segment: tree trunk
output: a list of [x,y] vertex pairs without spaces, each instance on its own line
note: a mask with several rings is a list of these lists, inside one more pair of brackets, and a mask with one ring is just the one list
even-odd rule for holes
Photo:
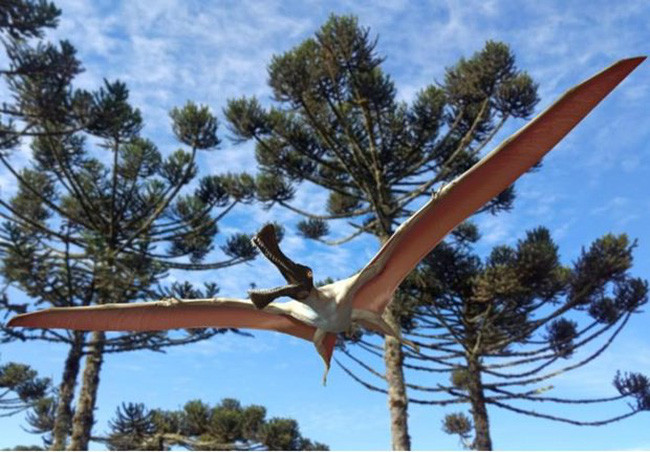
[[476,356],[471,355],[467,358],[468,368],[468,390],[471,406],[471,411],[473,418],[475,434],[473,449],[478,450],[492,450],[492,445],[489,428],[489,421],[482,382],[480,364]]
[[103,359],[103,352],[105,340],[105,334],[102,332],[94,332],[92,336],[91,343],[87,357],[83,376],[83,380],[76,411],[73,420],[72,436],[69,448],[69,450],[87,450],[94,421],[94,411],[99,381],[99,376]]
[[[384,349],[384,357],[386,369],[386,379],[388,387],[388,402],[391,419],[391,441],[393,450],[410,450],[410,438],[408,433],[407,412],[408,402],[402,364],[404,359],[401,344],[395,339],[386,335]],[[387,323],[397,331],[401,328],[396,321],[389,304],[385,312],[384,317]]]
[[58,393],[58,400],[52,433],[52,443],[51,450],[64,450],[72,420],[72,402],[77,378],[79,373],[80,365],[84,343],[85,332],[74,332],[72,344],[65,362],[64,370]]

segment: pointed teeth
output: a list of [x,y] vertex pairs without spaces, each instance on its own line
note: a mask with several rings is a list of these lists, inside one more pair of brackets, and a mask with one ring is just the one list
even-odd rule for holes
[[261,239],[255,236],[250,240],[264,255],[269,260],[279,266],[281,263],[278,257],[268,249]]

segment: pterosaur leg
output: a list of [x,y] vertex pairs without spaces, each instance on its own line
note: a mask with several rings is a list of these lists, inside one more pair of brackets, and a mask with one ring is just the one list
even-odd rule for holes
[[410,347],[417,352],[419,352],[419,347],[411,341],[402,337],[400,332],[391,327],[382,317],[379,313],[372,311],[361,309],[352,309],[351,320],[358,323],[366,328],[382,333],[385,335],[390,336],[396,339],[400,342]]

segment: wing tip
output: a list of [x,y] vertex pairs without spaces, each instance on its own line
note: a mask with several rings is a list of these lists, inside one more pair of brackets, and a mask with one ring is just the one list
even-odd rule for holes
[[[621,59],[616,61],[587,80],[583,83],[587,83],[601,78],[604,76],[613,77],[616,81],[615,86],[624,79],[642,63],[646,60],[647,56],[642,55]],[[575,89],[581,85],[577,85]]]
[[49,308],[43,310],[19,314],[10,319],[6,326],[11,328],[18,327],[32,328],[51,329],[67,329],[69,328],[55,318],[49,318],[48,314],[56,310],[56,309]]
[[638,56],[622,59],[615,63],[615,65],[623,65],[630,68],[630,70],[632,70],[642,63],[647,59],[647,55],[640,55]]
[[601,96],[599,102],[605,97],[633,72],[638,66],[646,60],[647,56],[642,55],[618,60],[609,66],[580,83],[567,90],[556,102],[558,102],[566,96],[572,95],[588,87],[593,88],[594,84],[601,86],[596,92],[600,92]]
[[21,327],[30,326],[29,324],[29,320],[32,316],[33,313],[22,313],[24,314],[19,314],[11,318],[6,325],[6,326],[11,327]]

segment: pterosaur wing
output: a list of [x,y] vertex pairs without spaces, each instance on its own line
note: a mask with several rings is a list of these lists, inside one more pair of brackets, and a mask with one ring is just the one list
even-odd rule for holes
[[311,341],[314,335],[315,328],[288,315],[281,306],[269,305],[263,310],[258,310],[249,300],[227,299],[208,299],[196,301],[166,301],[99,305],[83,307],[69,307],[53,308],[19,315],[11,319],[8,325],[12,327],[19,326],[37,328],[59,328],[89,331],[152,331],[182,328],[201,328],[205,327],[228,328],[246,328],[277,331]]
[[515,181],[519,177],[537,163],[637,66],[646,58],[638,57],[620,61],[566,92],[553,104],[460,176],[445,187],[403,224],[396,231],[359,275],[351,304],[355,308],[382,312],[386,306],[396,288],[424,257],[454,228]]

